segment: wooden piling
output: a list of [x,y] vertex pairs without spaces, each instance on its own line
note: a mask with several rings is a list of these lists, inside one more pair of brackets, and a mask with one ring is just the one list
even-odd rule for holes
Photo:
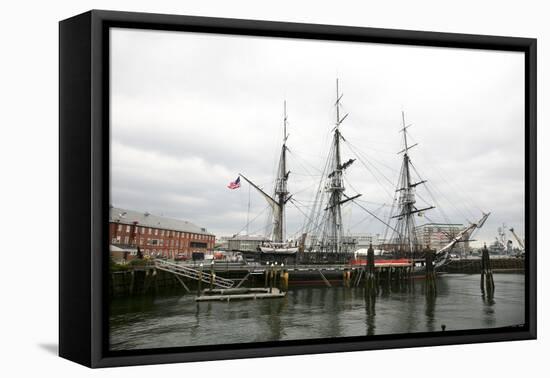
[[483,296],[493,297],[495,288],[492,269],[490,261],[490,257],[489,252],[485,243],[482,250],[481,265],[481,270],[480,285]]
[[268,287],[269,279],[269,262],[267,262],[266,265],[265,272],[264,270],[265,279],[264,288],[266,288]]
[[377,291],[377,287],[375,271],[374,254],[374,249],[370,243],[367,253],[367,262],[365,276],[365,291],[366,295],[371,296],[376,295]]
[[280,281],[281,283],[281,290],[285,292],[288,291],[289,273],[288,271],[282,269]]
[[201,295],[202,287],[203,266],[202,262],[200,265],[200,269],[198,275],[197,295],[198,296],[200,296]]
[[425,257],[425,274],[426,294],[435,294],[437,290],[436,287],[436,277],[434,269],[433,260],[434,254],[430,249],[428,245],[424,251]]

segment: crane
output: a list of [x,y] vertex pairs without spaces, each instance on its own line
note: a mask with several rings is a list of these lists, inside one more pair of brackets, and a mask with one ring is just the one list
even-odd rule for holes
[[514,228],[510,228],[509,230],[517,241],[518,243],[518,244],[522,250],[525,250],[524,242],[518,237],[514,230]]

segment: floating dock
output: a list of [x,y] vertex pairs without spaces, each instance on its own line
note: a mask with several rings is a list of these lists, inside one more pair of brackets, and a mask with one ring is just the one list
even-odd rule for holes
[[202,294],[194,299],[198,302],[205,301],[220,301],[243,300],[269,299],[274,298],[281,298],[286,296],[286,292],[283,292],[277,288],[235,288],[233,289],[216,289],[206,290],[201,293]]

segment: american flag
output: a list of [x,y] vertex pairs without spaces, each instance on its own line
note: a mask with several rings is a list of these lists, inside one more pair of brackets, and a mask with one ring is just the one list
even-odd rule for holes
[[240,177],[237,177],[235,181],[230,182],[228,186],[227,187],[232,190],[240,188]]

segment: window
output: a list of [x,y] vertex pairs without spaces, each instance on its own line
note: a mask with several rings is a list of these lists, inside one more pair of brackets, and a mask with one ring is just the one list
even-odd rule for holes
[[126,227],[126,232],[130,232],[131,228],[130,224],[129,226],[128,224]]
[[145,233],[145,227],[141,227],[141,232],[142,234]]
[[161,230],[161,236],[164,236],[165,235],[165,231],[163,230]]
[[152,229],[150,228],[148,228],[148,232],[151,236],[152,232]]
[[124,244],[128,244],[129,242],[129,237],[127,236],[125,236],[124,240]]
[[207,243],[197,242],[191,242],[191,247],[194,248],[207,248]]
[[155,228],[154,233],[155,236],[158,235],[158,229],[156,229]]
[[118,231],[122,231],[122,225],[119,224],[117,228]]

